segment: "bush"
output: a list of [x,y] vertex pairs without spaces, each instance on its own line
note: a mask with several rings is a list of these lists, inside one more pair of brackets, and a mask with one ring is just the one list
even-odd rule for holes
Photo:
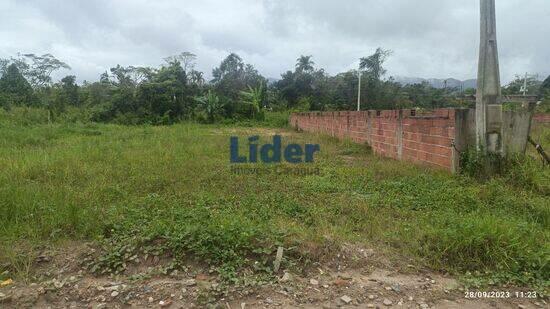
[[51,119],[49,115],[49,111],[43,108],[23,107],[14,107],[8,110],[0,109],[0,125],[14,125],[30,126],[38,124],[44,124],[49,123]]
[[480,180],[485,180],[497,176],[505,179],[512,185],[545,194],[550,194],[550,185],[548,181],[550,174],[549,169],[541,166],[540,162],[530,156],[518,154],[506,157],[495,154],[484,154],[474,149],[469,149],[461,154],[460,165],[461,173]]

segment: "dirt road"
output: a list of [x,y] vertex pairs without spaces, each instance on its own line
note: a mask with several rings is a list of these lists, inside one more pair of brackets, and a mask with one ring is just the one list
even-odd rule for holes
[[96,276],[89,273],[81,263],[90,247],[78,245],[55,252],[47,251],[39,257],[28,281],[16,280],[0,288],[0,308],[123,308],[127,307],[146,308],[314,308],[549,308],[544,299],[516,298],[515,288],[495,288],[494,291],[510,291],[513,295],[506,299],[486,298],[467,298],[465,289],[453,278],[432,272],[415,269],[410,265],[405,265],[405,271],[380,262],[372,251],[361,249],[359,253],[367,263],[348,263],[349,257],[339,255],[341,260],[310,268],[307,272],[298,274],[282,270],[277,279],[266,282],[254,279],[228,286],[220,282],[216,273],[193,262],[182,269],[164,274],[168,260],[161,257],[149,257],[136,263],[123,275]]

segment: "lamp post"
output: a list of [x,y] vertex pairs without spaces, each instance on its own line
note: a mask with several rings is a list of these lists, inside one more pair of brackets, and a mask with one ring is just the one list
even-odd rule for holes
[[358,74],[358,92],[357,107],[357,111],[360,111],[361,107],[361,81],[362,73],[360,68],[359,67]]

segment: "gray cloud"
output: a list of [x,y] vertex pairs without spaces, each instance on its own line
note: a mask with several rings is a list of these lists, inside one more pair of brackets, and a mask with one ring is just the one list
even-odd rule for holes
[[[198,55],[198,68],[208,74],[230,52],[237,52],[248,62],[254,64],[264,76],[275,77],[294,66],[295,59],[301,54],[313,55],[318,67],[322,67],[332,74],[356,67],[360,57],[369,55],[379,46],[395,51],[387,64],[389,75],[468,79],[476,76],[478,41],[478,1],[428,0],[419,1],[401,0],[350,0],[344,1],[322,0],[237,0],[231,1],[211,0],[161,1],[127,0],[70,1],[0,0],[0,57],[8,57],[18,52],[51,53],[72,65],[73,71],[59,74],[75,74],[81,79],[96,80],[100,73],[115,65],[159,65],[164,57],[184,51],[190,51]],[[499,45],[503,80],[508,81],[516,74],[527,72],[549,75],[550,35],[550,3],[546,0],[497,0]]]

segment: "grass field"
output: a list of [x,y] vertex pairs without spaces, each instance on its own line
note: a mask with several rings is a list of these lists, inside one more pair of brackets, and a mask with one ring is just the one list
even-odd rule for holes
[[[95,271],[124,271],[125,262],[138,251],[161,251],[169,253],[177,261],[187,255],[199,258],[217,267],[219,272],[230,278],[241,269],[253,266],[259,272],[269,273],[271,258],[279,245],[288,248],[284,267],[303,266],[336,253],[340,244],[349,243],[381,248],[397,259],[406,259],[411,263],[451,272],[481,282],[511,283],[542,289],[548,288],[550,276],[550,170],[541,168],[539,161],[526,160],[507,174],[487,182],[381,158],[370,154],[367,147],[316,135],[297,133],[287,129],[203,125],[187,123],[170,126],[144,126],[128,127],[115,125],[66,123],[49,124],[39,115],[18,117],[2,111],[0,122],[0,273],[8,270],[22,274],[30,271],[36,248],[45,245],[60,244],[65,240],[94,240],[105,249],[92,266]],[[229,136],[234,135],[245,137],[258,133],[267,142],[273,133],[283,133],[283,143],[320,143],[321,151],[314,166],[320,168],[320,175],[303,176],[270,174],[260,176],[231,174],[229,159]],[[539,128],[536,135],[543,144],[550,146],[550,128]]]

